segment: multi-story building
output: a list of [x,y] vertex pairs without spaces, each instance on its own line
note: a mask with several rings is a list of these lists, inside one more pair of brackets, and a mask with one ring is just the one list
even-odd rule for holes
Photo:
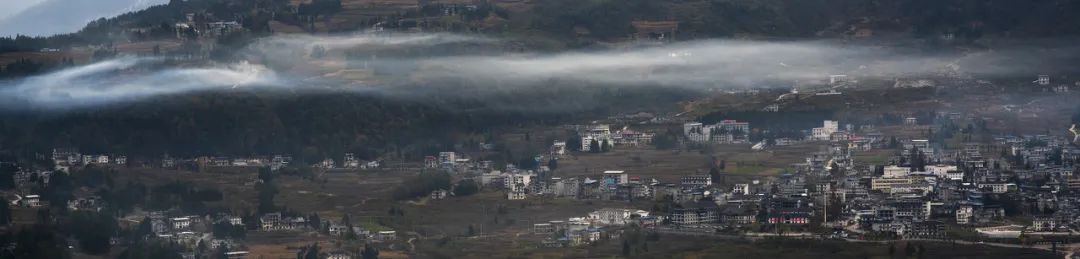
[[915,183],[917,181],[913,178],[906,178],[875,178],[871,179],[871,190],[878,191],[887,192],[885,193],[891,192],[892,186],[905,185],[910,185]]

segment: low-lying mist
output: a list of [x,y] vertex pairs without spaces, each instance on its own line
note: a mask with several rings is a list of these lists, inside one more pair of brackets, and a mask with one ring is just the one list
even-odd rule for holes
[[242,90],[297,93],[339,91],[408,96],[471,95],[479,98],[491,93],[504,95],[556,88],[573,90],[582,87],[655,87],[694,90],[725,88],[790,87],[793,83],[825,81],[830,75],[843,74],[859,79],[921,78],[951,76],[1035,78],[1038,74],[1057,74],[1075,71],[1077,48],[1066,44],[1034,47],[1019,44],[976,51],[939,51],[916,47],[887,47],[836,41],[790,41],[702,40],[655,46],[629,46],[596,51],[570,51],[554,53],[520,52],[507,40],[452,34],[360,34],[327,36],[276,36],[257,40],[239,52],[247,60],[229,64],[202,62],[198,65],[176,65],[157,58],[120,57],[0,84],[0,95],[10,100],[3,108],[65,109],[144,100],[148,98],[197,92]]

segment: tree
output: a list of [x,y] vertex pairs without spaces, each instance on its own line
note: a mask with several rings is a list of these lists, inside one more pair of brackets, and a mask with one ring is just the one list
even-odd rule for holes
[[4,225],[5,226],[11,223],[12,218],[10,205],[6,202],[0,202],[0,215],[0,225]]
[[182,258],[180,252],[182,251],[166,242],[160,241],[147,241],[145,242],[137,242],[120,254],[117,258],[124,259],[156,258],[165,259],[178,259]]
[[313,243],[312,245],[298,252],[298,256],[297,254],[298,259],[319,259],[319,255],[320,253],[318,245],[318,243]]
[[624,239],[622,245],[622,255],[625,257],[629,257],[631,253],[631,247],[629,241]]
[[558,164],[557,159],[553,158],[551,159],[549,159],[547,165],[549,169],[553,171],[557,169],[558,168]]
[[593,153],[598,153],[602,152],[600,144],[597,140],[593,139],[590,143],[590,152]]
[[457,184],[454,189],[454,195],[459,196],[467,196],[472,195],[479,192],[479,185],[473,180],[465,179],[461,179]]
[[582,143],[582,138],[576,135],[569,138],[566,143],[567,148],[572,151],[581,151]]
[[110,239],[120,229],[114,217],[111,215],[95,212],[78,211],[72,214],[69,221],[68,228],[75,237],[83,251],[89,254],[98,255],[107,254],[110,250]]
[[679,144],[678,139],[678,135],[670,133],[666,133],[661,135],[655,136],[652,143],[656,149],[661,150],[668,150],[677,148]]
[[723,177],[722,172],[716,167],[711,167],[709,173],[711,180],[714,185],[719,185],[723,179],[722,180]]
[[361,252],[361,258],[364,259],[377,259],[379,254],[379,250],[373,247],[369,245],[371,244],[365,244],[364,248]]

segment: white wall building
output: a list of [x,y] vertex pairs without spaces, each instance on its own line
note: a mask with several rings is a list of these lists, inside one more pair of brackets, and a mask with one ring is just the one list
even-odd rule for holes
[[883,178],[900,178],[907,177],[910,173],[910,167],[889,166],[885,166],[884,171]]
[[839,126],[838,121],[829,120],[825,120],[823,123],[823,127],[815,128],[811,129],[811,139],[816,140],[829,140],[831,136],[835,133],[839,131]]

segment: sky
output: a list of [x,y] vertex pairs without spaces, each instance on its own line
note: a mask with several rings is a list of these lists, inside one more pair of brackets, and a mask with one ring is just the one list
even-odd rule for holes
[[88,22],[105,17],[113,17],[123,13],[140,10],[150,6],[167,3],[169,0],[0,0],[0,37],[17,35],[44,36],[75,32],[84,27]]
[[31,7],[46,0],[0,0],[0,21],[1,21],[13,15],[23,11],[30,7]]

